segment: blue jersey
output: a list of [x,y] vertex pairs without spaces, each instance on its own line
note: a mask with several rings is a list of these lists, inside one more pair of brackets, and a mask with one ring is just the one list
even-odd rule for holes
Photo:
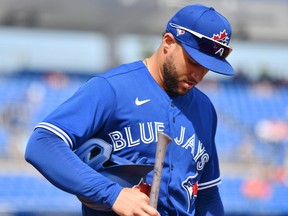
[[[71,149],[75,150],[87,140],[93,137],[101,138],[113,145],[113,154],[126,158],[131,158],[135,152],[139,152],[140,156],[148,158],[147,163],[154,164],[157,139],[157,132],[162,131],[171,137],[172,141],[168,146],[163,167],[161,185],[158,204],[161,215],[193,215],[197,189],[204,190],[221,183],[217,153],[214,139],[217,122],[217,118],[213,105],[205,94],[195,87],[186,95],[171,98],[157,83],[151,75],[141,60],[128,64],[122,65],[105,73],[96,76],[87,81],[74,95],[61,105],[46,118],[36,127],[44,128],[54,133],[66,142]],[[146,182],[151,183],[153,172],[147,175]]]

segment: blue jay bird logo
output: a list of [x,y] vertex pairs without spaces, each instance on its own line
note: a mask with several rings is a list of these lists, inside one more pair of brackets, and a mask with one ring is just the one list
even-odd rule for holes
[[187,211],[188,213],[192,213],[193,208],[192,207],[195,200],[197,196],[198,188],[198,179],[196,178],[198,174],[197,174],[193,176],[189,176],[186,180],[182,182],[182,187],[186,190],[188,199],[188,207]]

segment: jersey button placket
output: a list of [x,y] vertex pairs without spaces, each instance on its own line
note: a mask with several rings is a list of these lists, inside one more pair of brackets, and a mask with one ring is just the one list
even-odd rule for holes
[[[174,115],[172,114],[172,122],[175,123],[176,120],[175,119]],[[171,102],[172,111],[175,106],[175,104],[173,102]],[[173,112],[172,112],[173,113]]]
[[[174,114],[172,117],[172,121],[174,124],[176,120]],[[172,110],[175,106],[175,105],[172,101],[171,104]]]

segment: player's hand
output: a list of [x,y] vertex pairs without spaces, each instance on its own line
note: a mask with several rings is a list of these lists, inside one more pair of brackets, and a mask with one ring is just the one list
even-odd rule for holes
[[139,189],[135,188],[124,188],[120,193],[117,198],[112,207],[112,210],[116,213],[121,216],[160,216],[159,212],[154,208],[150,206],[149,205],[149,198],[146,194],[142,193]]

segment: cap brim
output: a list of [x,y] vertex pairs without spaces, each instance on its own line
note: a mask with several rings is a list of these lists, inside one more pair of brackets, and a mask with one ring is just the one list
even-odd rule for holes
[[145,177],[148,173],[154,169],[154,165],[144,164],[129,164],[125,165],[118,165],[107,167],[101,170],[99,170],[99,174],[100,173],[111,180],[120,184],[121,186],[126,187],[132,187],[136,185],[140,182],[141,178]]
[[212,71],[220,74],[232,76],[235,73],[233,68],[232,67],[228,62],[226,59],[219,59],[204,53],[196,49],[186,45],[183,42],[182,45],[183,47],[190,56],[192,58],[198,63],[204,67]]

